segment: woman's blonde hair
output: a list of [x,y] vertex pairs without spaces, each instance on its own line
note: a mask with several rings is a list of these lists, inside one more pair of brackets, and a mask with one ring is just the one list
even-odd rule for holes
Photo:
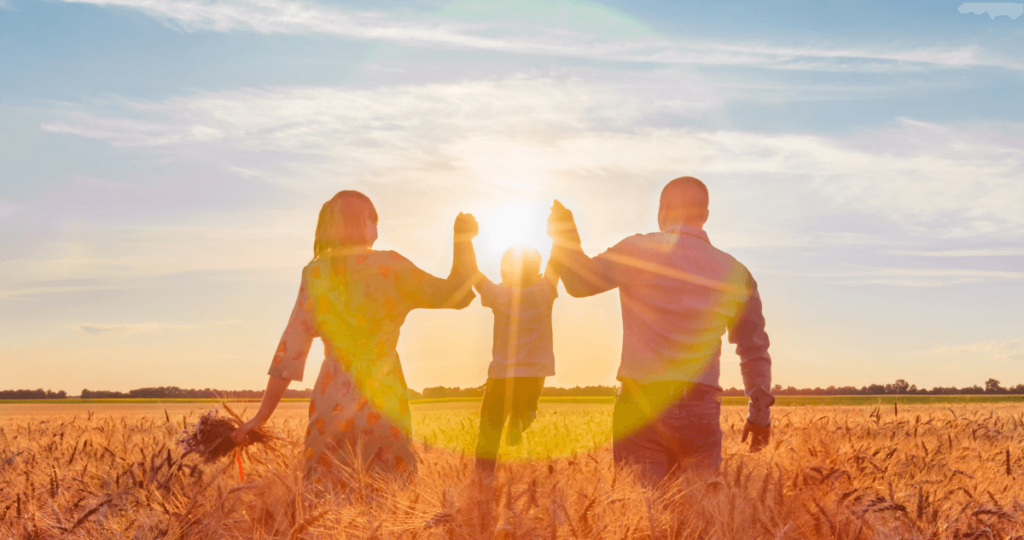
[[352,190],[345,190],[339,192],[322,206],[319,216],[314,241],[314,258],[320,258],[328,255],[331,250],[349,246],[354,246],[366,244],[370,241],[366,236],[365,218],[371,220],[375,225],[378,221],[378,215],[372,202],[367,196],[360,192]]

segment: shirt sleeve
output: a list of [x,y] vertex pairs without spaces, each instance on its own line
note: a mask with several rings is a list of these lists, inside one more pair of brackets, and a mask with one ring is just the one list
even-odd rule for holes
[[268,374],[273,377],[297,381],[302,381],[306,360],[314,338],[318,335],[315,326],[312,305],[309,297],[307,271],[304,269],[297,299],[272,361]]
[[642,266],[643,262],[636,252],[635,237],[625,239],[593,258],[594,264],[592,271],[598,279],[603,281],[613,288],[629,282],[629,275],[636,269]]
[[398,254],[393,253],[396,289],[407,303],[410,309],[422,308],[439,309],[443,308],[460,309],[469,305],[475,295],[472,291],[472,280],[456,273],[446,279],[438,278],[415,266],[412,262]]
[[751,423],[767,427],[771,422],[770,407],[776,402],[771,393],[771,360],[768,350],[770,343],[766,332],[761,300],[756,283],[752,276],[746,271],[747,290],[748,294],[729,330],[729,342],[736,345],[736,352],[740,359],[740,366],[745,388],[745,394],[750,399],[748,419]]
[[552,258],[556,263],[556,268],[568,293],[574,297],[590,296],[604,292],[617,287],[626,281],[626,276],[630,270],[630,264],[635,258],[630,255],[632,239],[627,238],[595,257],[589,257],[578,247],[558,247],[552,250]]

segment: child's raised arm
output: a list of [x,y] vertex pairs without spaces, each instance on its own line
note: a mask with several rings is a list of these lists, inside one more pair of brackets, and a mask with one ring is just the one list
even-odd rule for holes
[[482,271],[477,271],[476,276],[474,280],[474,287],[477,291],[479,293],[483,294],[483,291],[486,289],[494,286],[494,284]]

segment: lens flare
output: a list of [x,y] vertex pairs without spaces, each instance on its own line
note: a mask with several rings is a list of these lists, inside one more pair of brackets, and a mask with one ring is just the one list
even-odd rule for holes
[[493,254],[500,254],[513,245],[522,245],[536,248],[546,257],[552,243],[546,234],[546,209],[543,204],[524,201],[510,201],[496,206],[489,212],[477,216],[481,224],[481,238],[486,249]]

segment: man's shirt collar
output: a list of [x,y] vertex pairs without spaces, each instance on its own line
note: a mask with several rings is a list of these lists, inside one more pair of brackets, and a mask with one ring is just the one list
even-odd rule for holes
[[708,235],[702,228],[683,224],[675,225],[668,228],[662,232],[674,234],[684,234],[698,238],[709,244],[710,242]]

